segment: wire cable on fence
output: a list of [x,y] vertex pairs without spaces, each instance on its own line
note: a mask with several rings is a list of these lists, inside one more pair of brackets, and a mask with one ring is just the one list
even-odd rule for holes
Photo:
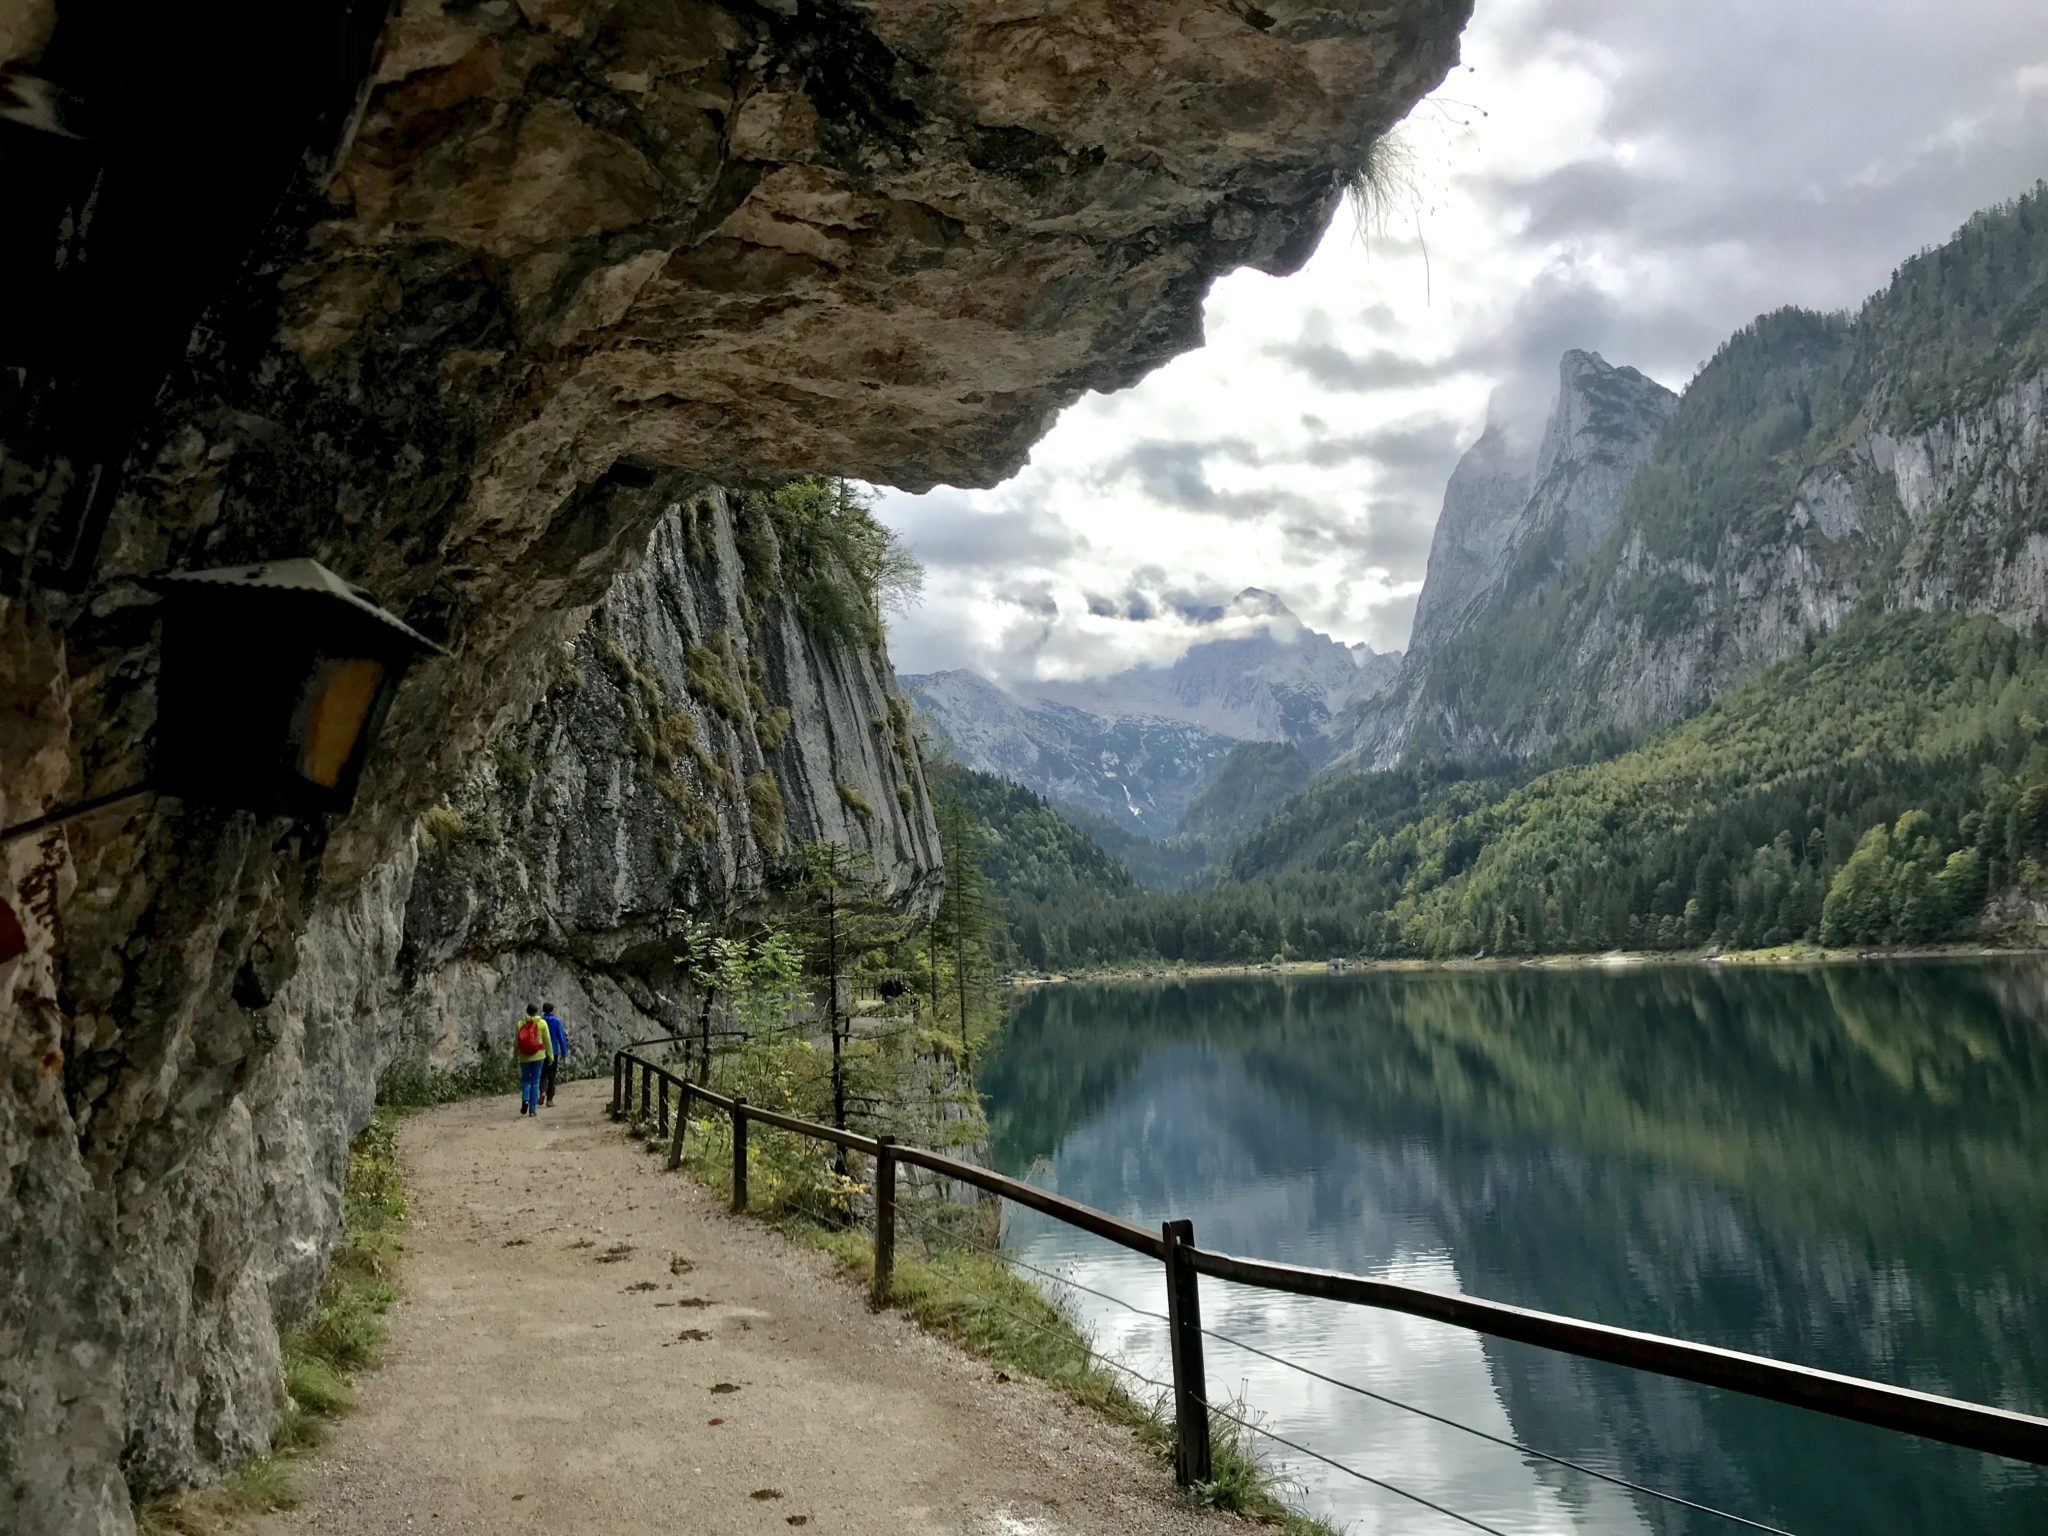
[[1738,1525],[1775,1536],[1792,1536],[1791,1532],[1615,1475],[1520,1443],[1377,1392],[1331,1376],[1205,1327],[1201,1330],[1206,1337],[1267,1360],[1327,1384],[1466,1433],[1527,1456],[1542,1460],[1605,1482]]
[[[1419,1495],[1367,1474],[1280,1436],[1244,1418],[1204,1401],[1202,1408],[1246,1430],[1257,1433],[1352,1476],[1494,1536],[1502,1534]],[[1041,1268],[960,1234],[936,1228],[904,1212],[899,1205],[897,1216],[927,1232],[935,1230],[961,1246],[972,1248],[1113,1303],[1141,1317],[1164,1324],[1171,1323],[1168,1317]],[[1174,1388],[1104,1355],[1095,1355],[1091,1349],[1091,1355],[1166,1394],[1172,1395]]]
[[1198,1400],[1207,1411],[1237,1425],[1244,1430],[1264,1437],[1371,1485],[1392,1493],[1491,1536],[1505,1536],[1502,1532],[1472,1517],[1460,1513],[1423,1496],[1365,1473],[1211,1403]]
[[[1205,1337],[1256,1356],[1329,1385],[1474,1436],[1513,1451],[1637,1493],[1772,1536],[1793,1536],[1782,1528],[1679,1496],[1524,1444],[1310,1368],[1206,1326],[1201,1331]],[[995,1258],[1114,1305],[1140,1317],[1163,1323],[1171,1322],[1167,1316],[966,1237],[949,1233],[956,1242],[968,1243]],[[927,1226],[898,1207],[898,1216],[923,1229]]]

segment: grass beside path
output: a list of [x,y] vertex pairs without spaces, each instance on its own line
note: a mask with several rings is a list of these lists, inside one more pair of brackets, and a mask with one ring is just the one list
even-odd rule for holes
[[342,1202],[343,1239],[312,1312],[281,1338],[287,1403],[273,1447],[209,1487],[159,1494],[139,1503],[135,1512],[139,1536],[217,1536],[245,1518],[291,1507],[298,1500],[290,1464],[299,1453],[321,1443],[327,1423],[351,1408],[354,1375],[374,1363],[385,1334],[385,1314],[396,1298],[393,1275],[407,1210],[395,1146],[396,1111],[382,1108],[351,1146]]
[[[1104,1361],[1072,1315],[1012,1267],[968,1245],[935,1249],[926,1243],[922,1256],[899,1248],[891,1273],[890,1306],[1001,1369],[1038,1378],[1135,1434],[1146,1449],[1170,1462],[1174,1451],[1170,1404],[1138,1396],[1119,1371]],[[1211,1413],[1212,1480],[1192,1493],[1196,1503],[1267,1524],[1287,1536],[1338,1536],[1337,1527],[1290,1507],[1294,1487],[1262,1455],[1254,1433],[1233,1420]],[[823,1250],[864,1290],[872,1285],[874,1258],[870,1233],[825,1222],[804,1208],[803,1195],[822,1193],[771,1162],[770,1147],[755,1145],[749,1173],[756,1216],[774,1223],[792,1239]],[[692,1122],[683,1166],[700,1182],[729,1196],[731,1142],[721,1119]],[[651,1125],[633,1126],[655,1151],[663,1148]],[[847,1187],[822,1192],[835,1205],[854,1191]],[[777,1138],[780,1164],[795,1138]],[[1238,1418],[1252,1418],[1240,1403],[1227,1406]]]
[[[1169,1403],[1137,1397],[1121,1374],[1102,1360],[1075,1319],[1031,1282],[994,1257],[961,1249],[914,1257],[899,1251],[891,1271],[890,1306],[998,1366],[1043,1380],[1134,1433],[1148,1450],[1170,1462],[1174,1451]],[[1287,1536],[1338,1536],[1335,1526],[1289,1507],[1290,1487],[1259,1452],[1253,1433],[1230,1419],[1211,1414],[1212,1481],[1192,1491],[1195,1502],[1274,1526]],[[865,1287],[873,1282],[873,1246],[866,1233],[822,1226],[804,1217],[786,1217],[786,1230],[833,1255],[845,1272]],[[1241,1404],[1230,1409],[1245,1418]]]

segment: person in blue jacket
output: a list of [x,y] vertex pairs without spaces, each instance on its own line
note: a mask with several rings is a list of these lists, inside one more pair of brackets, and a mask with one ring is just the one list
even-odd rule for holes
[[545,1005],[544,1018],[550,1036],[551,1054],[542,1069],[541,1095],[544,1106],[552,1107],[554,1103],[557,1073],[560,1065],[568,1059],[569,1049],[565,1027],[551,1002]]

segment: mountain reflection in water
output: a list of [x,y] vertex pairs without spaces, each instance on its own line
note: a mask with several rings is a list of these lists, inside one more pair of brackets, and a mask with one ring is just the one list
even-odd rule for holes
[[[1052,988],[1025,999],[982,1075],[999,1167],[1146,1225],[1188,1216],[1203,1247],[1385,1277],[1696,1340],[2038,1413],[2048,1412],[2048,964],[2019,960],[1760,971],[1673,966],[1640,971],[1408,974]],[[1218,1331],[1485,1431],[1808,1536],[1837,1532],[2048,1532],[2048,1472],[1415,1320],[1203,1282],[1204,1322]],[[1734,1527],[1500,1448],[1212,1342],[1211,1388],[1243,1396],[1275,1431],[1507,1532],[1703,1532]],[[1158,1266],[1028,1212],[1012,1211],[1006,1234],[1020,1256],[1153,1311],[1164,1307]],[[1457,1530],[1442,1517],[1283,1451],[1315,1504],[1362,1533]],[[1152,1376],[1166,1375],[1164,1330],[1102,1300],[1067,1290],[1102,1347]]]

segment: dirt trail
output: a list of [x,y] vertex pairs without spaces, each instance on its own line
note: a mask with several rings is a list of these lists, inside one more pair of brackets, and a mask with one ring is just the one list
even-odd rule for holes
[[891,1315],[874,1315],[827,1261],[759,1224],[726,1216],[709,1195],[607,1122],[608,1084],[575,1083],[537,1123],[520,1118],[511,1098],[448,1107],[407,1119],[399,1136],[413,1213],[386,1363],[360,1383],[361,1406],[305,1466],[306,1504],[262,1524],[267,1534],[414,1532],[443,1536],[663,1530],[705,1536],[804,1529],[822,1536],[1088,1536],[1092,1533],[1222,1533],[1245,1525],[1175,1505],[1168,1473],[1120,1431],[1031,1381],[997,1382],[995,1370]]

